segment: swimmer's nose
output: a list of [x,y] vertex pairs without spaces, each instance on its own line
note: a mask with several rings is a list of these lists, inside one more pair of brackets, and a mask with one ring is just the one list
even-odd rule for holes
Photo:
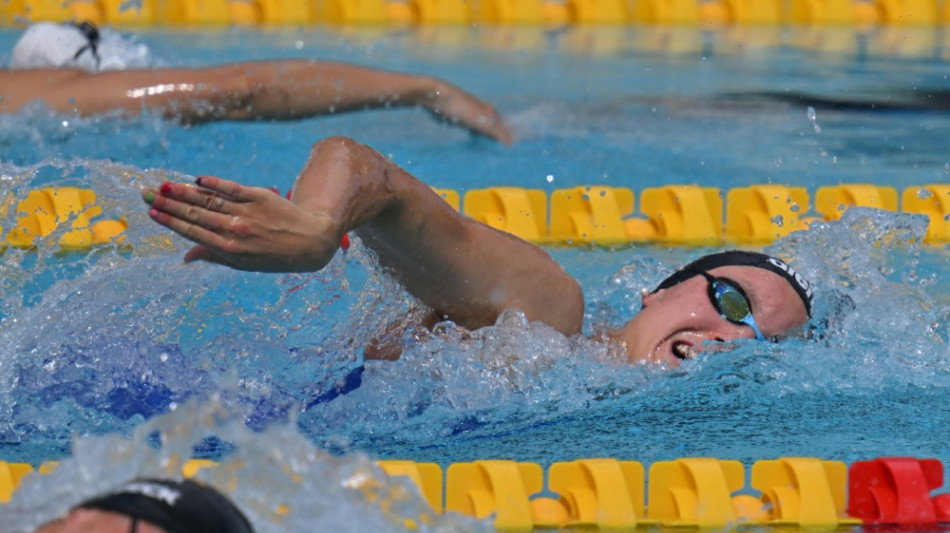
[[734,324],[723,319],[720,323],[706,331],[700,333],[705,341],[710,342],[723,343],[743,338],[754,338],[754,333],[750,328]]

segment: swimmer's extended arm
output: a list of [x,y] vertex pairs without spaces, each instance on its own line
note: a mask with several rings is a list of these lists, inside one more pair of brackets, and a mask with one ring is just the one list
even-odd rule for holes
[[444,316],[469,329],[492,324],[503,309],[521,309],[529,319],[542,321],[568,335],[580,332],[584,302],[578,283],[540,248],[460,215],[430,188],[374,150],[346,138],[334,137],[317,143],[293,190],[292,203],[264,188],[248,187],[216,178],[202,178],[199,187],[166,182],[159,191],[145,191],[145,199],[151,203],[150,216],[159,223],[198,243],[186,256],[186,260],[202,259],[248,270],[269,271],[311,271],[320,269],[332,259],[344,234],[352,229],[377,253],[382,264],[392,270],[408,291]]
[[374,108],[410,106],[425,108],[440,119],[508,144],[512,141],[510,130],[494,107],[448,82],[427,76],[400,73],[335,62],[296,60],[272,60],[207,67],[110,71],[95,73],[66,69],[0,71],[0,108],[13,113],[30,100],[41,99],[57,111],[91,115],[118,111],[125,114],[139,114],[144,108],[187,123],[221,120],[297,119],[319,115]]

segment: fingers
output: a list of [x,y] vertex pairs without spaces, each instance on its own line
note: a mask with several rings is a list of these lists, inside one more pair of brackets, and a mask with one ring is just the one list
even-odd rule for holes
[[247,202],[251,201],[256,197],[257,189],[250,187],[244,186],[236,182],[212,176],[198,176],[195,181],[199,187],[215,192],[237,202]]
[[212,192],[206,189],[189,185],[167,182],[162,184],[159,190],[165,197],[208,210],[213,212],[233,214],[233,209],[229,209],[236,201],[226,196]]
[[444,98],[441,107],[433,111],[448,122],[461,125],[475,133],[486,136],[507,145],[511,145],[513,141],[512,134],[498,110],[490,104],[464,92],[460,91],[454,96]]
[[152,190],[143,191],[143,200],[152,207],[148,213],[153,220],[185,238],[203,246],[202,250],[194,250],[195,259],[223,262],[222,260],[213,258],[210,249],[226,253],[233,239],[228,230],[235,216],[227,213],[240,204],[235,204],[232,200],[221,195],[201,188],[179,183],[165,182],[160,186],[158,191]]
[[223,265],[238,269],[241,267],[219,255],[216,255],[203,245],[196,245],[187,252],[184,257],[184,262],[204,261]]
[[183,219],[153,207],[149,211],[149,216],[159,224],[168,228],[183,237],[207,248],[214,249],[223,249],[227,244],[227,240],[223,236],[200,225]]
[[192,186],[167,182],[162,184],[158,191],[147,190],[143,194],[143,199],[155,210],[183,222],[197,225],[207,229],[218,230],[226,227],[230,223],[235,206],[230,200],[221,196],[201,190]]
[[473,121],[466,123],[466,125],[472,132],[486,136],[495,140],[507,146],[513,145],[513,133],[497,111],[490,109],[489,111],[477,116]]
[[195,245],[184,255],[184,262],[201,261],[213,261],[213,256],[209,250],[205,246],[199,245]]
[[507,146],[511,146],[515,140],[512,132],[505,121],[497,114],[495,120],[491,128],[491,133],[490,135],[503,144]]

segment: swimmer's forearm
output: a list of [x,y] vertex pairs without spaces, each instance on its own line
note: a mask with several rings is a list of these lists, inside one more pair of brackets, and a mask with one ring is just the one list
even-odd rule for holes
[[429,77],[391,72],[335,62],[290,60],[239,64],[224,68],[238,71],[233,74],[245,80],[245,107],[230,111],[233,118],[263,118],[274,119],[297,118],[372,108],[414,106],[432,107],[432,101],[440,90],[440,83]]
[[[218,117],[238,120],[293,119],[358,110],[395,107],[422,107],[441,119],[507,144],[512,142],[512,134],[496,109],[486,102],[445,81],[427,76],[394,72],[342,63],[319,61],[285,60],[231,65],[217,68],[221,84],[236,83],[229,98],[216,95]],[[198,108],[193,120],[203,120],[216,117],[202,116],[203,110]]]

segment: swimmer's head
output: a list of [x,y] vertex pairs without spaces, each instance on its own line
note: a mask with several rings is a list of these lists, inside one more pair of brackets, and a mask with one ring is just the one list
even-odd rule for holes
[[644,293],[642,310],[618,330],[612,331],[611,336],[625,345],[630,362],[649,361],[675,365],[702,352],[708,343],[720,343],[744,338],[768,340],[784,336],[809,322],[813,289],[810,283],[784,261],[759,253],[740,251],[727,251],[702,257],[672,274],[653,291]]
[[140,479],[128,483],[113,492],[86,501],[76,506],[74,510],[94,510],[110,512],[131,518],[133,522],[142,521],[158,527],[170,533],[253,533],[253,529],[246,518],[237,507],[222,494],[210,487],[189,480],[179,481],[148,479]]
[[810,318],[813,296],[813,289],[811,283],[787,263],[777,258],[765,254],[748,251],[731,250],[707,255],[700,258],[674,273],[658,285],[654,292],[670,287],[715,268],[726,266],[750,266],[764,269],[780,275],[795,291],[804,304],[806,312]]
[[138,67],[148,67],[151,63],[151,54],[146,46],[120,34],[106,29],[100,29],[88,22],[76,23],[60,23],[42,22],[30,26],[16,43],[12,52],[9,68],[14,69],[49,68],[77,68],[91,72]]

